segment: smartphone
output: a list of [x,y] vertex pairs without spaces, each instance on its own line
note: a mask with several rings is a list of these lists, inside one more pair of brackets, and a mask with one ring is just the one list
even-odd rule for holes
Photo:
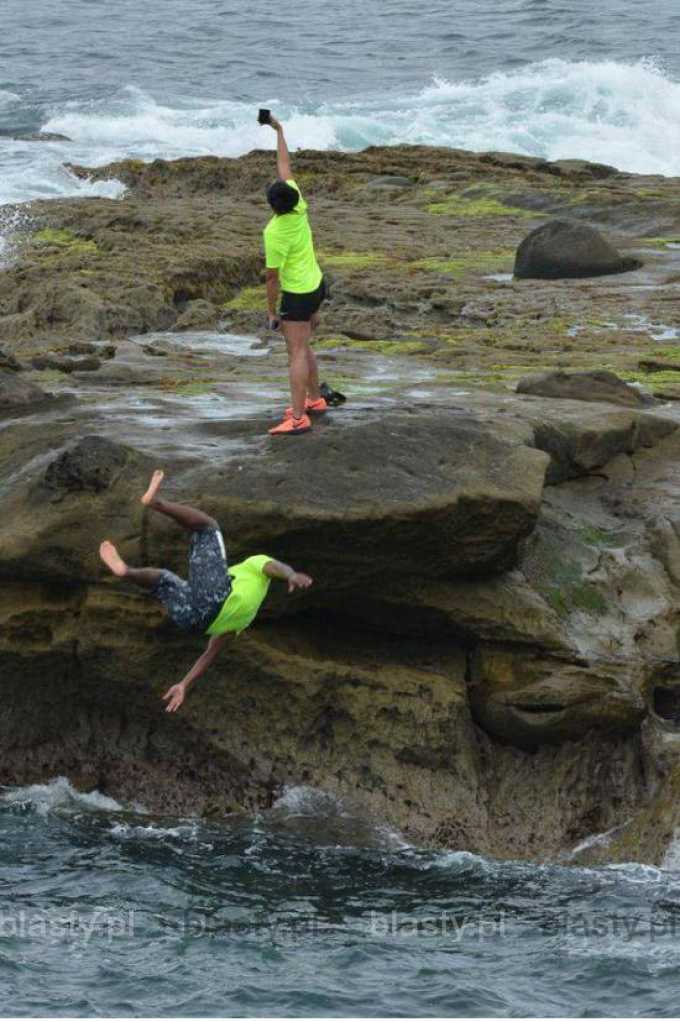
[[260,108],[258,115],[258,123],[261,125],[266,125],[270,124],[271,113],[269,109]]

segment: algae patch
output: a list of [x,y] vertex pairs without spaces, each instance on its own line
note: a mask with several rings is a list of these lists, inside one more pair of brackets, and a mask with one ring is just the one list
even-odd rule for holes
[[447,197],[442,201],[430,203],[426,206],[427,212],[436,215],[447,215],[472,218],[499,217],[513,216],[527,218],[535,218],[536,214],[521,208],[507,205],[498,199],[488,196],[474,197],[459,193]]
[[351,350],[366,351],[383,355],[413,355],[426,353],[430,349],[423,341],[417,340],[374,339],[368,340],[354,340],[343,336],[335,337],[323,337],[312,341],[312,346],[317,350],[330,350],[340,348]]
[[669,248],[676,247],[680,247],[680,237],[647,237],[640,239],[640,245],[641,245],[647,248],[654,248],[662,251]]
[[499,251],[484,251],[462,255],[452,259],[438,258],[426,258],[409,263],[409,268],[439,273],[454,277],[460,277],[468,273],[501,271],[511,268],[514,252],[507,250]]
[[383,253],[372,251],[354,251],[336,252],[320,251],[318,254],[320,263],[332,268],[343,269],[364,269],[376,266],[382,266],[387,262],[387,258]]
[[94,240],[80,237],[67,229],[44,228],[31,236],[32,244],[40,249],[45,248],[56,248],[65,253],[81,254],[96,253],[98,249]]
[[238,294],[223,305],[224,310],[243,312],[250,312],[266,310],[267,306],[267,299],[266,286],[260,285],[261,286],[247,287],[242,289]]

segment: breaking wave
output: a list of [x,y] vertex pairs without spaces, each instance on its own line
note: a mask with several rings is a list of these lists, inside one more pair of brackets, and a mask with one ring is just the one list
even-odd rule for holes
[[[436,78],[418,93],[371,96],[348,101],[293,105],[280,102],[275,95],[266,101],[285,121],[292,148],[357,150],[370,145],[422,144],[478,150],[505,150],[552,159],[579,158],[611,164],[625,171],[672,176],[680,173],[680,148],[669,145],[669,139],[680,137],[680,84],[651,59],[635,62],[572,62],[553,58],[510,72],[497,72],[480,79],[455,81]],[[79,180],[64,167],[67,162],[96,166],[127,157],[151,159],[210,154],[235,157],[256,148],[274,148],[274,134],[257,126],[253,105],[230,100],[190,99],[160,101],[133,85],[105,99],[61,102],[47,112],[35,129],[67,136],[70,140],[39,143],[6,140],[0,153],[0,204],[83,194],[117,198],[125,191],[119,181],[93,182]],[[0,91],[0,109],[22,109],[17,94]]]
[[[273,96],[268,102],[285,117],[291,142],[297,148],[356,149],[375,144],[428,144],[476,150],[500,149],[550,158],[581,158],[613,164],[626,171],[671,175],[680,173],[680,150],[669,146],[668,139],[680,136],[680,87],[655,62],[572,62],[550,59],[510,73],[498,72],[477,81],[451,81],[436,79],[416,95],[389,96],[320,105],[313,109],[281,105]],[[46,121],[44,130],[66,134],[79,144],[103,148],[144,158],[204,153],[236,156],[255,148],[273,148],[273,135],[256,124],[251,105],[228,101],[187,103],[183,108],[163,104],[130,86],[111,102],[68,104]]]
[[115,800],[97,791],[79,792],[66,777],[58,777],[46,783],[9,788],[0,794],[0,806],[34,812],[41,816],[46,816],[56,810],[72,808],[110,812],[120,811],[123,807]]

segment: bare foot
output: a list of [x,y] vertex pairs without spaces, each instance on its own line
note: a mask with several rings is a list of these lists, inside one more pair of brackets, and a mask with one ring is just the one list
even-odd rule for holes
[[120,577],[124,577],[127,572],[127,566],[118,553],[115,546],[108,540],[101,543],[99,551],[101,559],[114,575]]
[[141,499],[141,503],[148,506],[152,503],[159,489],[164,478],[164,472],[161,470],[156,470],[153,474],[148,488],[147,490]]

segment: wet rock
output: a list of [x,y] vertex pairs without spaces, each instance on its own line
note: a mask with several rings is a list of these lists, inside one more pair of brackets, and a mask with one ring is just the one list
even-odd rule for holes
[[622,256],[603,237],[596,229],[585,224],[561,220],[554,220],[532,231],[521,243],[517,250],[514,268],[514,277],[521,279],[550,279],[590,277],[627,272],[642,267],[642,262],[634,257]]
[[[310,558],[322,587],[326,578],[337,588],[360,579],[420,571],[436,577],[496,571],[513,563],[519,542],[531,532],[539,509],[547,460],[543,453],[526,446],[506,444],[484,426],[450,414],[422,411],[407,415],[392,414],[367,424],[358,419],[345,423],[343,443],[338,442],[332,431],[321,429],[310,435],[301,458],[300,448],[285,444],[243,464],[239,473],[238,496],[230,497],[224,510],[232,522],[259,544],[276,535],[291,561]],[[345,534],[343,564],[337,564],[338,527]],[[272,508],[272,494],[276,494],[276,506]]]
[[22,371],[22,366],[14,356],[10,353],[8,353],[0,349],[0,370],[4,371],[17,372]]
[[497,151],[482,153],[479,158],[480,163],[487,164],[508,169],[536,171],[546,173],[556,173],[551,163],[540,157],[525,156],[520,154]]
[[48,466],[43,479],[49,489],[64,492],[99,493],[110,488],[127,464],[129,456],[128,449],[102,436],[87,436],[66,450]]
[[619,171],[613,166],[576,159],[560,159],[562,160],[551,161],[551,166],[561,174],[572,176],[579,176],[602,180],[608,178],[618,175]]
[[87,357],[79,358],[72,358],[44,355],[34,357],[31,361],[33,368],[40,370],[54,370],[68,374],[75,372],[90,372],[99,370],[102,364],[100,360],[96,358]]
[[115,357],[117,348],[113,344],[99,344],[83,342],[81,343],[74,343],[67,346],[66,350],[69,355],[89,355],[98,356],[99,358],[109,360]]
[[34,384],[18,376],[16,372],[0,370],[0,410],[8,409],[40,403],[50,399],[50,395]]
[[498,313],[495,307],[489,302],[476,302],[473,301],[465,303],[459,313],[460,320],[471,324],[481,324],[487,326],[491,325],[496,321]]
[[597,471],[622,455],[629,456],[656,446],[676,433],[678,425],[674,417],[652,413],[642,408],[626,408],[603,403],[589,403],[566,398],[556,401],[551,398],[516,396],[511,397],[478,392],[464,399],[468,414],[475,414],[500,440],[536,446],[551,457],[546,478],[549,483],[555,484]]
[[96,355],[99,349],[97,345],[93,343],[82,342],[80,343],[74,343],[67,346],[66,351],[71,355]]
[[677,424],[668,419],[633,410],[623,409],[615,410],[593,404],[569,417],[543,416],[535,418],[534,431],[535,444],[542,450],[550,454],[551,462],[546,479],[553,484],[601,470],[619,455],[630,455],[647,446],[651,447],[677,430]]
[[209,326],[214,326],[219,317],[219,311],[213,303],[203,299],[196,299],[187,303],[182,310],[175,323],[173,329],[177,331],[189,330]]
[[518,383],[516,389],[518,393],[562,399],[569,399],[587,402],[603,402],[631,407],[648,407],[657,403],[651,394],[646,393],[638,387],[633,387],[622,380],[613,372],[602,370],[567,372],[559,370],[523,377]]
[[370,189],[388,189],[392,188],[399,189],[410,188],[414,187],[414,182],[409,178],[396,175],[384,175],[370,179],[365,186]]
[[14,140],[22,141],[41,142],[70,142],[73,140],[61,133],[45,132],[28,132],[30,133],[15,134],[11,136]]
[[646,373],[652,374],[662,372],[676,372],[680,373],[680,362],[674,361],[667,361],[656,359],[641,359],[638,363],[639,369]]
[[626,669],[617,661],[593,665],[566,663],[562,660],[527,656],[523,652],[511,649],[504,650],[497,647],[492,649],[481,648],[472,667],[472,708],[474,717],[487,732],[521,747],[535,748],[545,744],[577,738],[591,727],[633,733],[645,715],[645,703],[641,693],[640,668]]
[[[358,799],[373,817],[389,820],[417,842],[541,860],[638,812],[671,752],[648,744],[649,721],[673,681],[658,666],[676,660],[680,597],[676,409],[651,415],[641,406],[511,393],[519,375],[552,367],[632,366],[663,344],[644,324],[671,324],[673,251],[663,249],[632,288],[625,279],[492,287],[481,275],[508,267],[529,219],[512,206],[622,226],[630,245],[640,224],[651,237],[677,237],[677,181],[618,175],[610,181],[582,166],[563,170],[519,157],[483,162],[476,153],[420,147],[375,147],[363,153],[300,153],[295,157],[312,205],[317,244],[337,277],[335,300],[324,307],[317,351],[324,372],[349,400],[292,445],[276,444],[265,433],[284,397],[285,355],[280,344],[259,359],[195,349],[189,337],[121,339],[116,361],[58,382],[84,399],[62,416],[57,402],[10,412],[0,436],[0,689],[9,713],[0,716],[0,783],[63,773],[170,813],[269,805],[281,785],[306,783]],[[0,275],[0,336],[24,364],[39,354],[104,358],[91,339],[172,329],[196,303],[206,302],[248,332],[262,329],[261,229],[267,216],[262,189],[273,173],[270,151],[231,160],[129,161],[93,172],[130,185],[123,200],[74,199],[32,203],[31,217],[90,242],[88,249],[30,243]],[[231,560],[262,550],[311,572],[315,587],[293,597],[274,585],[261,616],[174,720],[162,712],[161,692],[196,659],[196,642],[173,631],[154,602],[108,577],[96,555],[99,540],[110,535],[133,564],[154,563],[187,574],[187,541],[182,531],[138,503],[152,467],[164,466],[168,497],[197,503],[223,522]],[[56,465],[86,434],[123,440],[129,447]],[[414,182],[400,190],[365,187],[382,175]],[[655,853],[646,836],[637,860]],[[143,342],[164,357],[146,358]]]

